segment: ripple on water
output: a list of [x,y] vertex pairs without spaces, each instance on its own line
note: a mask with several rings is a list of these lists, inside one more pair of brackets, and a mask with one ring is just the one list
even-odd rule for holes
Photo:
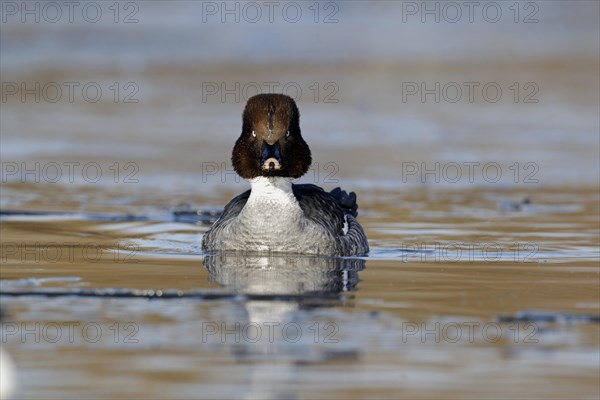
[[[101,241],[108,251],[117,252],[125,244],[134,245],[137,262],[23,263],[19,258],[8,257],[1,282],[3,323],[79,323],[79,327],[100,327],[104,334],[98,341],[91,341],[78,331],[74,343],[23,342],[13,338],[4,343],[23,366],[22,376],[51,388],[52,381],[71,388],[78,395],[75,382],[58,373],[50,361],[40,364],[39,354],[55,355],[77,367],[63,367],[73,379],[94,382],[98,363],[112,365],[106,376],[126,376],[132,387],[146,387],[157,380],[166,386],[170,381],[161,374],[178,374],[177,393],[196,393],[199,388],[215,397],[235,396],[249,387],[238,382],[265,382],[254,389],[257,394],[266,386],[283,395],[297,383],[327,388],[328,393],[346,393],[347,390],[381,390],[390,397],[399,390],[429,391],[432,395],[453,392],[465,398],[465,386],[481,394],[483,390],[496,389],[500,394],[508,385],[520,394],[530,390],[531,382],[542,382],[549,374],[575,380],[589,389],[597,371],[597,289],[589,277],[597,273],[598,248],[591,245],[598,236],[584,206],[568,211],[546,208],[542,213],[525,210],[498,213],[494,200],[484,201],[477,194],[460,197],[465,203],[444,210],[427,210],[427,203],[413,213],[402,208],[402,201],[386,205],[386,210],[365,202],[361,221],[371,239],[372,250],[368,257],[338,259],[320,257],[201,253],[201,236],[208,229],[203,219],[174,220],[175,211],[126,215],[95,213],[64,216],[2,215],[2,236],[22,240],[25,231],[32,242],[47,240],[57,233],[69,240]],[[536,243],[535,254],[527,260],[515,259],[514,243]],[[557,388],[537,390],[542,397],[556,394]],[[486,381],[478,392],[472,382]],[[564,373],[564,365],[569,365],[569,375]],[[138,371],[134,378],[127,371]]]

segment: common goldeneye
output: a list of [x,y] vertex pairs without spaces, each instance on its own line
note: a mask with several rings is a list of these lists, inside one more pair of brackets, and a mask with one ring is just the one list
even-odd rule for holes
[[338,188],[328,192],[313,184],[293,184],[292,180],[299,178],[307,172],[312,162],[310,149],[302,137],[299,122],[299,112],[293,98],[279,94],[260,94],[249,98],[243,113],[242,132],[233,149],[232,162],[235,172],[251,183],[251,189],[231,200],[226,206],[221,216],[204,236],[202,246],[205,251],[222,250],[315,254],[333,256],[361,256],[367,254],[369,250],[366,234],[355,218],[357,214],[356,195],[352,192],[348,194]]

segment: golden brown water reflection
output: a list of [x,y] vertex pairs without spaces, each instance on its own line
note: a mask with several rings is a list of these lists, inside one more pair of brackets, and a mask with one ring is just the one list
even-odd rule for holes
[[[171,222],[163,209],[154,209],[155,221],[100,221],[85,217],[4,215],[0,226],[2,237],[2,306],[8,314],[3,321],[4,344],[17,362],[23,395],[28,398],[97,396],[121,398],[175,397],[364,398],[430,397],[481,398],[492,392],[504,397],[588,397],[598,395],[598,323],[574,316],[598,317],[598,194],[595,188],[567,188],[575,202],[565,200],[565,188],[507,190],[503,189],[417,189],[364,194],[361,198],[361,218],[374,250],[365,260],[341,260],[286,256],[221,255],[206,258],[199,252],[200,237],[209,225]],[[72,291],[76,294],[110,288],[131,290],[141,298],[113,298],[104,290],[95,297],[11,295],[20,292]],[[192,297],[146,299],[149,290]],[[137,201],[134,197],[130,203],[112,208],[112,216],[127,213]],[[34,200],[22,209],[40,209]],[[516,207],[527,196],[531,203]],[[202,198],[193,198],[194,204],[203,204]]]

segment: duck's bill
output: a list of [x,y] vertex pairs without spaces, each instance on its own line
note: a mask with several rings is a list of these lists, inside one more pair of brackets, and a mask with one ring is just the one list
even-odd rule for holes
[[260,165],[262,170],[266,172],[273,172],[281,170],[283,168],[283,164],[281,158],[280,146],[278,142],[274,143],[276,144],[270,145],[264,142],[261,154],[261,161]]
[[272,172],[281,170],[282,168],[280,161],[273,157],[270,157],[264,161],[261,167],[262,170],[265,171]]

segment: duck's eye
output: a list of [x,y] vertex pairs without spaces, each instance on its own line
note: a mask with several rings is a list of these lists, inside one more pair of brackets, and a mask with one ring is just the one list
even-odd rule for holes
[[285,138],[286,137],[287,139],[290,135],[291,134],[289,130],[286,132]]
[[251,134],[253,137],[256,137],[256,135],[255,131],[252,131]]

